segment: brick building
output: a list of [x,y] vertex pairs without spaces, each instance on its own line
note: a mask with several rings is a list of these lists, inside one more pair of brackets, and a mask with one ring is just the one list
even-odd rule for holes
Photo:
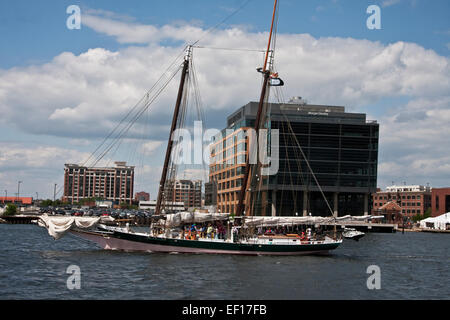
[[64,189],[63,201],[74,203],[84,199],[93,198],[112,201],[116,204],[125,203],[132,203],[133,199],[134,177],[134,166],[126,166],[126,162],[115,162],[115,167],[90,168],[72,164],[65,164]]
[[9,204],[9,203],[13,204],[26,205],[31,205],[33,201],[33,198],[31,197],[20,197],[14,196],[16,197],[0,197],[0,204]]
[[450,212],[450,188],[433,188],[432,191],[431,200],[432,216],[435,217],[441,215],[445,213]]
[[139,202],[140,201],[149,201],[150,199],[150,194],[146,192],[142,191],[143,192],[139,192],[135,194],[135,201]]
[[423,215],[431,206],[431,192],[430,188],[418,185],[412,186],[393,186],[389,187],[384,191],[380,190],[373,194],[372,195],[372,214],[377,215],[381,210],[381,208],[391,201],[395,202],[401,209],[402,215],[411,217],[417,214]]
[[185,208],[200,208],[202,205],[202,181],[200,180],[190,181],[192,180],[176,180],[173,182],[167,182],[166,192],[167,196],[166,201],[173,203],[184,203]]

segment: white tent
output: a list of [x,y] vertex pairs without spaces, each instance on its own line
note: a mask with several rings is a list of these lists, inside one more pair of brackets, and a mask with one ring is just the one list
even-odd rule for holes
[[420,227],[422,228],[433,229],[446,230],[448,223],[450,226],[450,212],[449,212],[436,217],[434,217],[428,218],[420,221]]

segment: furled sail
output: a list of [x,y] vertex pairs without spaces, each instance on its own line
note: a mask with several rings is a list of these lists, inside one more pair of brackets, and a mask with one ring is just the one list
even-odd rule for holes
[[284,226],[306,224],[331,224],[335,223],[335,220],[341,222],[345,222],[360,221],[372,219],[380,218],[380,216],[352,216],[348,215],[343,217],[336,218],[332,217],[306,216],[302,217],[260,217],[245,217],[245,225],[250,226],[256,227],[279,226]]
[[229,216],[228,214],[213,213],[209,213],[179,212],[180,213],[166,215],[166,219],[159,222],[161,225],[165,225],[166,227],[173,228],[192,223],[199,223],[228,220]]
[[[50,236],[51,236],[56,240],[60,239],[63,236],[72,228],[75,227],[82,229],[87,229],[91,228],[95,226],[100,222],[105,221],[104,217],[51,217],[46,214],[41,215],[38,221],[38,225],[47,229]],[[113,219],[110,217],[106,217],[109,220]]]

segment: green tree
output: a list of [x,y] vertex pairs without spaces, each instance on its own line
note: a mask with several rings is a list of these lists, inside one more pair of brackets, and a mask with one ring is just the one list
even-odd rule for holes
[[432,208],[428,208],[423,215],[420,214],[416,214],[416,215],[412,217],[413,222],[417,222],[427,218],[431,217],[432,210],[430,209]]
[[128,203],[123,202],[120,204],[120,208],[123,209],[136,209],[134,210],[138,209],[138,206],[136,205],[132,205]]
[[42,207],[46,207],[53,206],[53,201],[49,199],[42,201],[40,205]]
[[16,205],[12,204],[8,204],[6,207],[6,209],[4,213],[4,215],[8,216],[12,216],[16,214],[17,213],[17,209]]
[[422,215],[418,214],[417,214],[412,217],[412,221],[416,223],[417,222],[421,220],[422,220]]

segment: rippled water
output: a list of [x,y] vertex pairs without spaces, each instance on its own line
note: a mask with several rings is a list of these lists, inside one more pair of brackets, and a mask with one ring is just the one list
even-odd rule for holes
[[[92,244],[71,236],[55,241],[50,238],[45,229],[32,225],[0,225],[0,299],[161,299],[165,300],[178,299],[222,299],[233,300],[286,299],[290,300],[311,299],[450,299],[449,263],[450,259],[450,236],[446,234],[413,233],[379,234],[368,234],[358,242],[347,240],[328,256],[255,257],[209,255],[128,253],[101,250]],[[79,265],[81,272],[81,290],[67,290],[66,281],[69,276],[66,272],[69,265]],[[381,270],[381,290],[368,290],[366,283],[369,276],[366,272],[369,265],[378,265]]]

